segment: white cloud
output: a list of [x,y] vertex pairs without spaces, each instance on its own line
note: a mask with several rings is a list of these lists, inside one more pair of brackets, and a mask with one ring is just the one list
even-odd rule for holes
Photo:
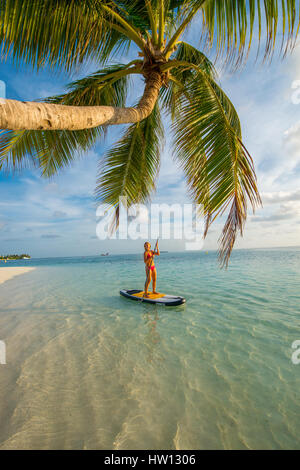
[[300,201],[300,190],[296,190],[294,191],[287,191],[269,192],[263,193],[261,194],[262,200],[264,205],[269,204],[277,204],[282,202],[295,201]]

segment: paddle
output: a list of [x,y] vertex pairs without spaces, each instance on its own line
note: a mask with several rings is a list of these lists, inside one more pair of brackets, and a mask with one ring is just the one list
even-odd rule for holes
[[[151,272],[151,268],[153,263],[153,258],[155,257],[152,257],[150,266],[149,267],[149,271],[147,276],[145,286],[148,282],[148,280]],[[154,252],[157,251],[158,243],[158,237],[156,243],[154,250]],[[142,302],[145,297],[145,293],[144,291],[142,298],[141,296],[141,300]]]

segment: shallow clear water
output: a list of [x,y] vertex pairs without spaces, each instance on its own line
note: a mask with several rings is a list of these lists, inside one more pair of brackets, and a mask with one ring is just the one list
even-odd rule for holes
[[0,365],[0,448],[129,449],[221,449],[300,448],[300,365],[293,365],[291,343],[300,338],[299,309],[300,249],[281,250],[235,251],[228,272],[219,270],[215,253],[191,253],[163,254],[157,262],[160,291],[182,295],[187,298],[187,305],[173,308],[159,307],[131,301],[119,296],[119,288],[140,288],[144,280],[144,270],[140,255],[99,258],[74,258],[22,261],[10,265],[38,266],[36,270],[0,285],[0,339],[7,343],[7,365]]

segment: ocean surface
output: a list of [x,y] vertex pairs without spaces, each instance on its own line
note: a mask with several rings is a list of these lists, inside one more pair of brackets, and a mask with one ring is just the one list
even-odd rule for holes
[[36,266],[36,270],[8,281],[0,286],[0,340],[5,341],[7,350],[6,365],[0,365],[0,449],[300,449],[300,366],[292,363],[292,343],[300,338],[300,249],[238,250],[234,251],[228,271],[219,269],[215,252],[163,253],[157,261],[158,291],[185,296],[188,302],[183,306],[171,308],[130,301],[118,295],[121,288],[142,288],[144,280],[142,255],[45,259],[6,263],[10,266]]

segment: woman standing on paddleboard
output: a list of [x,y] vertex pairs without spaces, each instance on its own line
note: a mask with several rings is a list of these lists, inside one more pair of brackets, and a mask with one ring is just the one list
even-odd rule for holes
[[145,251],[144,252],[144,260],[146,272],[146,279],[144,297],[149,297],[148,290],[151,281],[152,279],[152,293],[154,294],[158,294],[156,291],[156,286],[157,274],[156,269],[154,263],[154,256],[159,256],[160,254],[158,247],[158,243],[156,243],[155,251],[151,250],[151,245],[149,242],[145,242],[144,247]]

